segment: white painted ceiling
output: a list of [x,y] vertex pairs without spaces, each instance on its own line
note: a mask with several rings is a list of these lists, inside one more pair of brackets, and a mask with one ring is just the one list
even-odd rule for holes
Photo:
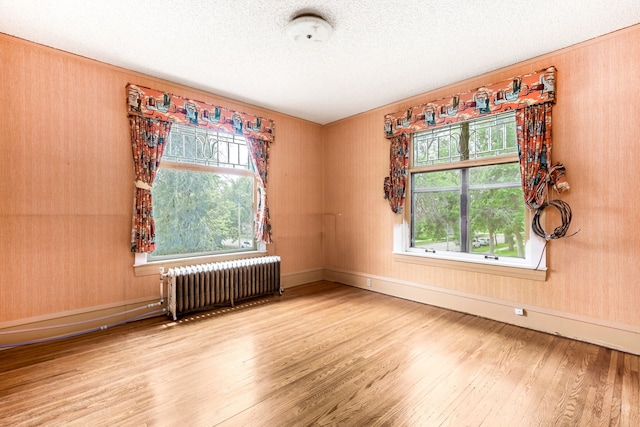
[[[144,73],[322,124],[327,123],[590,39],[640,22],[640,0],[595,1],[591,0],[416,0],[410,1],[374,0],[0,0],[0,32],[8,34],[107,63]],[[323,16],[333,27],[333,34],[326,43],[295,43],[286,33],[287,22],[303,12]]]

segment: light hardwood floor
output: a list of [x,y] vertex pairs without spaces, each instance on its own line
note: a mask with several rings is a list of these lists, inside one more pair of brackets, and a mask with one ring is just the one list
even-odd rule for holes
[[67,340],[0,351],[0,426],[80,425],[85,426],[296,426],[319,425],[352,426],[640,426],[640,357],[633,355],[333,283],[320,282],[287,290],[283,296],[256,300],[234,307],[191,316],[174,323],[162,316]]

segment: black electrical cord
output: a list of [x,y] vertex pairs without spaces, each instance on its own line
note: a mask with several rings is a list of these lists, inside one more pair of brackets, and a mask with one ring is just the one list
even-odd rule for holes
[[[571,222],[572,216],[572,212],[570,206],[564,201],[557,199],[558,200],[553,200],[543,203],[536,211],[532,220],[532,229],[535,234],[546,240],[545,246],[542,252],[541,257],[536,267],[536,271],[540,264],[548,243],[551,239],[558,239],[564,237],[571,237],[581,230],[579,230],[569,236],[566,236],[567,231]],[[540,223],[540,218],[541,214],[547,206],[553,206],[558,210],[561,216],[562,224],[555,228],[553,234],[549,234],[545,232]]]
[[[565,236],[570,224],[572,217],[571,207],[565,202],[561,200],[552,200],[542,204],[535,213],[532,222],[532,228],[535,234],[547,240],[561,238]],[[549,206],[554,206],[560,212],[562,223],[560,226],[556,227],[553,234],[547,234],[540,224],[540,216],[544,209]]]

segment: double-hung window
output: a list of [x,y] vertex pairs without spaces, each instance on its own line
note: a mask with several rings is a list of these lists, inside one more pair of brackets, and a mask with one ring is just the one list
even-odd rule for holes
[[428,258],[512,267],[545,268],[542,256],[544,241],[530,232],[530,215],[523,201],[514,112],[507,112],[419,132],[412,135],[408,176],[409,187],[408,196],[409,207],[400,238],[396,237],[395,252]]
[[189,257],[255,250],[256,244],[254,237],[254,173],[251,169],[245,137],[173,123],[152,191],[157,245],[155,252],[149,254],[149,260]]

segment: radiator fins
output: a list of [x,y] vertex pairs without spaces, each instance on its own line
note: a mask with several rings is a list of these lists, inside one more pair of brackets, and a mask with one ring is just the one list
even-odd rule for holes
[[237,301],[282,292],[280,285],[280,256],[267,256],[247,259],[189,266],[169,269],[166,275],[168,279],[168,311],[175,321],[180,315],[210,309],[217,306],[228,305],[233,306]]

